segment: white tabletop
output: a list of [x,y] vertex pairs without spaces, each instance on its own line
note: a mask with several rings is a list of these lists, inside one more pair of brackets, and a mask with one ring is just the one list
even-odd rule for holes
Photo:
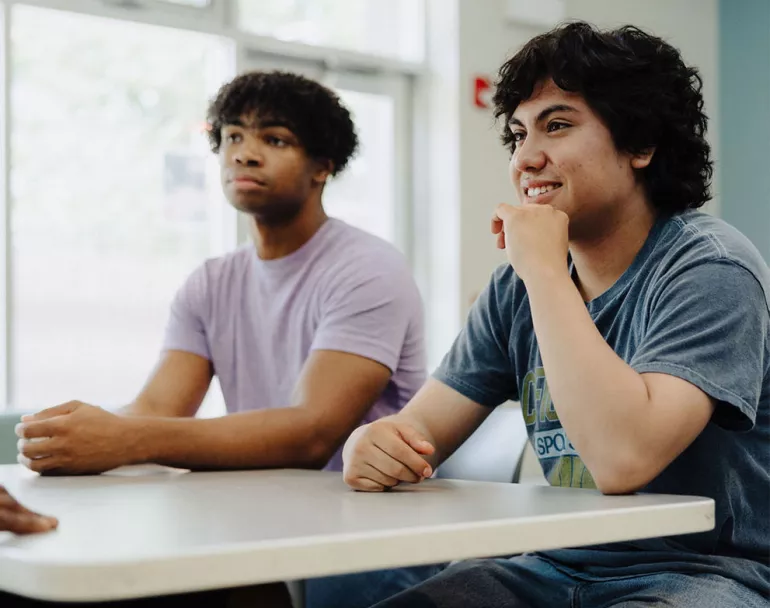
[[158,467],[131,467],[94,477],[40,477],[16,465],[0,467],[0,483],[29,507],[60,518],[59,530],[41,535],[20,537],[0,532],[0,590],[41,599],[65,601],[97,601],[201,590],[393,567],[710,530],[714,524],[714,504],[711,499],[662,495],[604,496],[595,491],[454,480],[429,480],[416,486],[406,485],[384,494],[355,493],[346,487],[340,474],[298,470],[192,473]]

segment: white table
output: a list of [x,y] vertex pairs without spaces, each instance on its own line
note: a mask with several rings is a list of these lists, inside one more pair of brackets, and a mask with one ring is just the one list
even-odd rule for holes
[[595,491],[453,480],[429,480],[417,486],[406,485],[388,493],[370,494],[349,491],[339,474],[298,470],[192,473],[158,467],[125,468],[97,477],[40,477],[16,465],[0,467],[0,483],[31,508],[59,517],[60,529],[43,535],[19,537],[0,532],[0,590],[40,599],[67,601],[102,601],[183,592],[367,570],[703,531],[714,528],[714,505],[712,499],[678,496],[603,496]]

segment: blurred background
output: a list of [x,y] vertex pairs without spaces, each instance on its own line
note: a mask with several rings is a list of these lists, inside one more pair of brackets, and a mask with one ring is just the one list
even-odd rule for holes
[[[205,134],[205,109],[218,87],[238,73],[258,68],[299,71],[336,89],[353,113],[362,143],[360,155],[325,194],[328,213],[392,241],[411,261],[426,303],[431,368],[452,342],[471,304],[502,257],[487,230],[493,207],[515,197],[507,178],[508,155],[499,142],[489,103],[498,66],[526,40],[565,19],[581,18],[603,26],[635,24],[669,40],[701,72],[716,168],[714,199],[706,209],[736,225],[770,261],[770,25],[770,0],[202,0],[2,0],[2,91],[0,99],[1,228],[0,410],[34,410],[75,398],[107,407],[123,405],[135,396],[157,358],[171,298],[186,276],[207,257],[219,255],[248,240],[248,224],[225,203]],[[206,400],[203,416],[223,412],[222,396],[215,385]]]

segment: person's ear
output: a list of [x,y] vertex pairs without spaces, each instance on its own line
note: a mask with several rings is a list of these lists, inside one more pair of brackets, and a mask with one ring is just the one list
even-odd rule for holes
[[643,169],[649,166],[655,152],[655,147],[651,147],[640,152],[632,155],[631,160],[631,165],[633,169]]
[[329,160],[318,161],[315,173],[312,175],[313,183],[317,185],[324,185],[333,172],[333,163]]

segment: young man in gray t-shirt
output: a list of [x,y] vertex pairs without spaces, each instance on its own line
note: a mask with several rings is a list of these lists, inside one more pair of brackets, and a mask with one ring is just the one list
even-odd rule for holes
[[504,141],[511,151],[510,174],[520,206],[499,205],[491,227],[510,262],[498,269],[471,311],[466,326],[432,378],[402,412],[354,431],[344,448],[344,478],[355,489],[377,492],[401,482],[421,482],[470,435],[496,406],[508,400],[519,400],[529,436],[547,479],[555,486],[599,489],[611,495],[639,491],[702,495],[716,500],[716,527],[712,532],[461,563],[377,606],[562,608],[659,605],[705,608],[766,608],[770,582],[770,271],[754,247],[734,227],[696,210],[708,200],[712,169],[699,76],[670,45],[631,26],[604,33],[585,23],[571,23],[536,37],[502,67],[495,97],[496,115],[505,119]]

